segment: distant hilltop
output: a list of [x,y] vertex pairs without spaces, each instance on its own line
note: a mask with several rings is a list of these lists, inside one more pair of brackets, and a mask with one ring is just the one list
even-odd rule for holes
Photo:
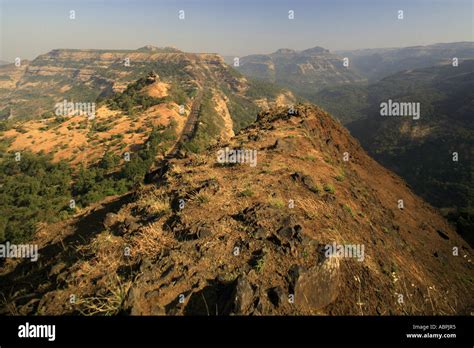
[[146,45],[136,50],[139,51],[144,51],[160,53],[178,53],[182,52],[182,51],[174,47],[159,47],[151,45]]

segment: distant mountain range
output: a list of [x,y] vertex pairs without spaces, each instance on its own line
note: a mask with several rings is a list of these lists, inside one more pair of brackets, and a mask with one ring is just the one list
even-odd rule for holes
[[270,54],[263,54],[244,56],[239,59],[239,67],[236,68],[247,76],[264,80],[283,86],[290,89],[301,96],[311,99],[312,95],[326,86],[337,85],[365,81],[365,78],[358,73],[351,69],[344,67],[342,57],[334,54],[321,47],[315,47],[305,50],[299,51],[288,49],[280,49]]
[[[28,119],[54,116],[54,105],[64,100],[84,102],[93,102],[123,92],[129,84],[145,76],[152,71],[156,72],[162,81],[170,86],[166,100],[178,103],[189,103],[191,98],[200,90],[206,89],[210,93],[206,96],[213,99],[212,103],[223,104],[231,117],[231,122],[218,121],[216,127],[221,128],[225,122],[229,132],[236,131],[252,122],[257,111],[280,96],[281,101],[292,97],[289,92],[262,82],[252,83],[241,74],[224,63],[223,58],[216,54],[196,53],[186,53],[171,47],[160,48],[152,46],[146,46],[136,50],[94,50],[58,49],[39,56],[31,62],[24,61],[20,67],[9,65],[0,67],[0,118],[17,119]],[[216,135],[221,130],[215,130]]]
[[337,54],[350,59],[351,66],[370,81],[376,81],[397,72],[404,70],[416,69],[426,67],[442,64],[452,63],[453,58],[457,58],[461,61],[464,59],[472,59],[474,56],[474,42],[456,42],[454,43],[442,43],[424,46],[417,46],[398,48],[372,49],[367,49],[344,51],[336,51]]
[[[367,116],[367,109],[369,105],[369,97],[377,87],[368,87],[369,83],[373,84],[390,75],[403,71],[417,69],[439,65],[452,65],[455,57],[459,65],[463,60],[474,59],[474,42],[460,42],[456,43],[439,44],[424,46],[417,46],[402,48],[378,49],[369,49],[350,51],[337,51],[340,55],[349,57],[351,68],[356,70],[360,74],[367,78],[368,82],[328,86],[308,96],[309,100],[323,107],[330,112],[342,122],[346,124]],[[339,102],[344,99],[344,103]]]
[[[396,72],[442,64],[452,63],[454,57],[460,62],[465,59],[474,58],[474,42],[461,42],[454,43],[440,44],[399,48],[375,49],[367,49],[331,52],[321,47],[316,47],[299,51],[288,49],[280,49],[273,53],[244,56],[239,59],[239,65],[237,69],[247,76],[275,83],[289,89],[298,95],[333,112],[338,111],[336,115],[344,124],[363,116],[357,113],[344,112],[344,103],[332,102],[334,98],[355,98],[350,104],[357,104],[358,109],[367,106],[365,97],[360,94],[360,86],[364,87],[370,82],[375,82]],[[227,63],[233,64],[232,57],[227,57]],[[348,59],[348,67],[344,66],[344,58]]]
[[[65,102],[96,103],[100,114],[115,120],[119,117],[110,110],[99,109],[104,100],[112,99],[111,104],[125,116],[142,115],[140,122],[168,113],[167,109],[176,112],[182,105],[185,115],[194,106],[196,97],[200,95],[200,124],[196,127],[193,141],[186,145],[196,151],[221,138],[227,138],[254,121],[257,112],[274,104],[291,103],[296,101],[291,92],[262,81],[251,81],[225,63],[218,54],[186,53],[170,47],[160,48],[152,46],[146,46],[136,50],[94,50],[58,49],[39,56],[31,62],[24,61],[20,67],[9,65],[0,67],[0,115],[11,124],[16,120],[55,119],[55,104]],[[30,141],[38,127],[43,128],[37,121],[23,124],[22,132],[6,133],[16,139],[16,148],[40,149],[39,144]],[[141,81],[150,73],[157,75],[154,83],[145,87]],[[54,135],[48,136],[45,147],[60,147],[61,142],[50,142]],[[72,151],[61,151],[57,148],[58,157],[71,159]],[[87,132],[87,129],[78,129],[76,133]],[[90,153],[87,158],[95,158]],[[61,139],[56,134],[56,141]]]

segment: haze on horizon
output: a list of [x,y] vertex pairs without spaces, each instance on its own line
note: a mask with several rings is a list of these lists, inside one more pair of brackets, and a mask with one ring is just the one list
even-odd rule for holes
[[[398,0],[394,1],[360,0],[248,0],[230,1],[208,0],[163,0],[159,1],[143,0],[132,1],[120,0],[0,0],[0,60],[12,61],[17,57],[24,59],[33,59],[39,55],[58,48],[97,49],[135,49],[146,45],[171,46],[190,52],[215,52],[220,54],[241,56],[258,53],[269,53],[281,48],[289,48],[299,50],[319,46],[335,51],[368,48],[399,47],[422,45],[446,42],[473,41],[473,2],[469,0]],[[403,20],[397,18],[399,9],[405,11]],[[179,20],[179,10],[184,10],[185,20]],[[70,10],[75,10],[76,19],[70,19]],[[290,10],[294,10],[294,19],[287,18]]]

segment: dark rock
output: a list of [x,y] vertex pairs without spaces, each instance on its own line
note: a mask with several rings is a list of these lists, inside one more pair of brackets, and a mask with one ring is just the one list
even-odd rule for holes
[[268,150],[276,150],[280,151],[289,152],[295,150],[295,146],[293,142],[291,140],[285,139],[277,139],[274,144],[267,147]]
[[236,214],[232,215],[232,218],[248,226],[248,231],[255,236],[257,232],[261,236],[263,235],[262,231],[257,230],[261,229],[265,230],[266,235],[268,232],[268,224],[265,223],[266,221],[275,220],[280,216],[278,211],[276,211],[272,208],[261,203],[258,203],[254,205],[247,207],[242,211]]
[[108,229],[112,229],[119,221],[119,218],[117,214],[113,213],[107,213],[103,222],[104,227]]
[[277,235],[281,238],[289,240],[289,239],[293,238],[294,234],[294,229],[291,227],[287,226],[282,228],[277,231]]
[[196,233],[196,237],[199,239],[207,237],[212,235],[212,232],[210,228],[206,226],[203,226],[199,227]]
[[302,181],[305,186],[310,189],[313,189],[315,186],[315,184],[313,180],[310,176],[306,175],[305,174],[302,178]]
[[160,279],[162,279],[168,276],[174,269],[175,265],[172,263],[169,265],[168,265],[160,276]]
[[232,295],[233,305],[233,313],[239,315],[243,315],[249,312],[253,302],[254,296],[253,290],[250,284],[246,278],[239,276],[236,282],[236,286]]
[[124,308],[132,315],[165,315],[166,313],[165,308],[157,304],[159,296],[159,290],[145,290],[141,287],[132,287],[129,292],[124,303]]
[[265,239],[267,236],[266,230],[261,227],[257,227],[254,233],[254,237],[257,239]]
[[299,172],[294,172],[291,176],[292,179],[296,181],[301,182],[303,186],[304,186],[311,191],[317,193],[318,191],[317,187],[313,179],[308,175],[303,174]]
[[211,189],[215,194],[218,190],[219,192],[220,187],[219,182],[215,179],[208,179],[203,182],[200,188],[200,190],[205,189]]
[[449,240],[449,238],[443,231],[439,230],[437,230],[438,235],[445,240]]
[[180,241],[192,241],[210,236],[213,234],[211,228],[203,222],[195,222],[191,226],[180,224],[182,225],[177,225],[174,229],[175,238]]
[[284,304],[286,299],[285,294],[285,293],[282,287],[281,288],[280,286],[269,289],[267,293],[270,301],[275,307],[278,307]]
[[294,287],[296,283],[296,282],[300,275],[304,270],[301,266],[294,264],[290,267],[290,268],[288,272],[288,282],[290,285],[290,292],[293,293],[294,293]]
[[131,234],[138,231],[141,227],[141,224],[137,223],[135,219],[134,218],[129,216],[130,217],[126,217],[124,221],[120,224],[120,228],[115,228],[113,231],[115,235],[118,235]]
[[333,202],[337,199],[336,198],[334,195],[326,194],[323,196],[323,200],[326,202]]
[[292,219],[288,218],[283,221],[283,226],[278,230],[268,239],[279,246],[284,245],[288,245],[305,241],[305,243],[309,243],[311,239],[308,236],[304,235],[302,226],[298,224],[292,224]]
[[148,300],[153,300],[153,299],[158,297],[160,293],[161,292],[157,289],[150,291],[145,293],[144,296],[145,299]]
[[176,157],[179,159],[183,159],[187,157],[187,153],[183,150],[179,150],[176,154]]
[[299,172],[294,172],[296,173],[291,174],[291,178],[296,181],[300,181],[303,175],[303,174]]
[[294,286],[295,304],[302,309],[307,310],[318,310],[324,308],[335,300],[339,294],[340,280],[340,276],[339,259],[336,257],[331,257],[319,265],[311,268],[311,269],[299,272]]

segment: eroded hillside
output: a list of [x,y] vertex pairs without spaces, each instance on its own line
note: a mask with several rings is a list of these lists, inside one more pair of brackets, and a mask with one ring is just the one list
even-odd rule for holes
[[[179,104],[184,104],[197,94],[198,89],[215,88],[224,91],[235,109],[231,114],[235,115],[234,126],[237,130],[253,121],[245,118],[245,114],[238,109],[252,106],[254,115],[258,110],[252,99],[270,98],[274,100],[279,92],[275,88],[266,94],[256,89],[239,73],[224,63],[223,58],[217,54],[203,53],[188,53],[172,48],[161,48],[148,46],[135,50],[91,50],[58,49],[39,56],[31,62],[24,61],[18,66],[11,64],[0,67],[0,119],[24,119],[53,117],[55,113],[54,105],[64,100],[85,103],[91,103],[111,97],[115,94],[126,91],[128,86],[153,71],[158,74],[162,82],[168,85],[168,99]],[[154,90],[149,94],[154,97],[161,94]]]
[[[126,152],[134,152],[143,144],[153,128],[173,124],[179,134],[183,130],[193,108],[196,114],[193,124],[193,141],[187,145],[189,150],[197,152],[216,141],[230,138],[239,130],[253,122],[258,111],[276,105],[292,103],[296,100],[292,93],[269,84],[249,81],[226,64],[220,56],[215,54],[185,53],[175,49],[147,46],[136,51],[78,50],[54,50],[18,67],[12,65],[1,67],[2,81],[0,88],[0,99],[6,120],[2,122],[0,136],[2,148],[9,152],[25,151],[42,152],[52,155],[55,161],[64,160],[74,165],[92,163],[100,159],[106,151],[122,156]],[[60,108],[63,104],[86,105],[95,109],[92,115],[65,112]]]
[[332,86],[336,85],[341,86],[351,83],[364,81],[367,80],[357,72],[344,65],[344,57],[332,53],[328,50],[321,47],[314,47],[309,49],[298,51],[290,49],[280,49],[275,52],[268,54],[250,55],[241,58],[239,70],[244,74],[249,77],[265,80],[276,83],[289,89],[306,98],[311,99],[316,92],[327,86]]

